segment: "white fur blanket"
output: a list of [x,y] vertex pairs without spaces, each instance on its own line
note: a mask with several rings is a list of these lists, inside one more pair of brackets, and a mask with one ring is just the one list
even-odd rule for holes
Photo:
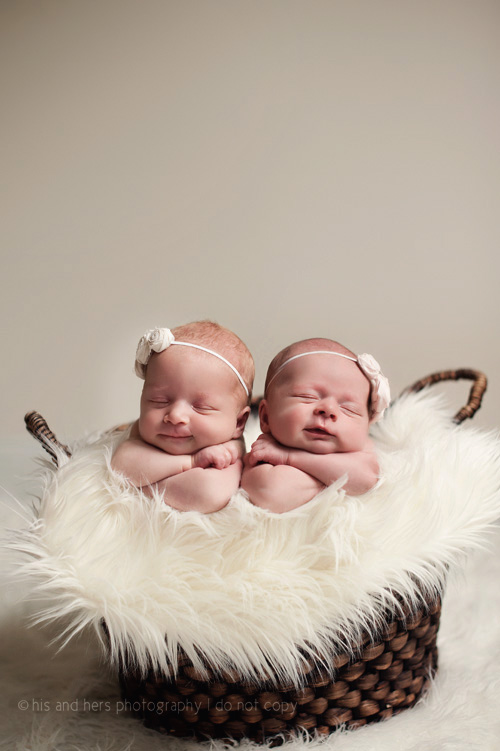
[[[387,721],[349,732],[338,731],[320,742],[305,742],[300,738],[285,745],[285,751],[497,751],[500,747],[500,716],[498,710],[498,691],[500,680],[500,528],[489,538],[493,551],[473,553],[462,577],[448,581],[438,639],[440,667],[432,689],[418,705]],[[221,741],[205,744],[163,736],[144,727],[139,720],[129,717],[120,697],[117,678],[104,668],[90,634],[73,642],[58,654],[48,644],[50,632],[26,628],[25,619],[16,617],[16,607],[4,599],[0,622],[0,663],[2,667],[2,684],[0,706],[0,747],[10,751],[167,751],[229,751],[234,747]],[[262,747],[245,741],[240,744],[241,751],[262,751]],[[17,598],[24,593],[17,585]]]
[[324,652],[330,644],[343,647],[363,629],[375,630],[381,609],[389,600],[388,587],[404,596],[411,603],[418,598],[415,580],[428,592],[442,591],[446,570],[463,564],[465,554],[483,543],[487,529],[500,515],[500,446],[497,438],[466,425],[455,427],[436,397],[426,392],[399,399],[374,431],[384,480],[360,499],[344,495],[339,481],[298,510],[278,516],[252,506],[241,492],[223,510],[210,516],[174,511],[160,501],[144,498],[109,470],[110,441],[106,438],[79,448],[58,472],[50,471],[39,510],[30,528],[17,536],[14,547],[29,555],[23,572],[39,586],[35,593],[49,602],[39,609],[39,621],[63,621],[59,629],[64,641],[104,618],[109,631],[114,659],[126,650],[142,665],[151,660],[161,666],[175,658],[179,644],[196,664],[200,654],[217,666],[233,665],[247,675],[271,665],[280,675],[296,680],[301,649]]

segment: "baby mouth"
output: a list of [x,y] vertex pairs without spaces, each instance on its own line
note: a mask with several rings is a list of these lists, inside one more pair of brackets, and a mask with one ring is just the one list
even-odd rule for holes
[[304,431],[313,436],[324,437],[331,437],[331,433],[330,433],[325,429],[321,427],[310,427],[312,428],[308,428]]

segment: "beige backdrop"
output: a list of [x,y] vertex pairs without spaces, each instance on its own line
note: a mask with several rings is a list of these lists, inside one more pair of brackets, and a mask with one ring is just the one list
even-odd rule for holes
[[[478,424],[496,428],[500,409],[500,361],[498,331],[500,11],[498,0],[341,0],[2,0],[0,14],[2,174],[2,221],[3,435],[6,442],[24,441],[22,414],[31,407],[42,411],[63,440],[136,417],[140,385],[132,370],[136,341],[146,328],[208,317],[236,330],[255,354],[260,391],[268,361],[284,344],[311,335],[333,336],[357,351],[369,351],[381,361],[395,393],[429,371],[462,366],[481,368],[490,376],[490,387]],[[460,405],[466,388],[449,388],[451,402]]]

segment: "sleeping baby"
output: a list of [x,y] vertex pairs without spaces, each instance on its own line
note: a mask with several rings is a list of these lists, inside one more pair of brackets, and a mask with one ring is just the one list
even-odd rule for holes
[[371,489],[378,482],[379,468],[376,453],[369,435],[369,426],[380,418],[391,400],[388,382],[374,358],[366,354],[357,356],[339,343],[328,339],[314,338],[294,343],[280,352],[271,362],[267,374],[264,399],[260,402],[259,413],[262,433],[252,446],[251,451],[245,458],[241,485],[255,505],[280,513],[299,507],[309,501],[321,490],[346,474],[348,478],[344,488],[349,495],[361,495]]
[[249,404],[254,375],[253,359],[245,344],[232,332],[210,321],[198,321],[173,329],[159,328],[148,331],[140,340],[136,353],[135,372],[144,382],[141,398],[139,419],[133,424],[129,437],[117,447],[110,465],[149,495],[154,487],[164,493],[164,502],[180,511],[195,510],[209,514],[225,506],[240,484],[244,446],[242,435],[250,409]]

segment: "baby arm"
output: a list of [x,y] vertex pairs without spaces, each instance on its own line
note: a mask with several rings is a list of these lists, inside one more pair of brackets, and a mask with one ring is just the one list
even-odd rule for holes
[[208,468],[204,469],[197,467],[188,471],[160,481],[157,485],[160,492],[164,491],[165,503],[181,511],[194,510],[204,513],[211,513],[219,510],[226,505],[231,497],[239,489],[242,467],[242,460],[238,459],[223,469]]
[[371,489],[377,483],[379,471],[377,459],[371,441],[367,442],[366,450],[354,452],[344,452],[324,454],[317,454],[303,450],[286,447],[280,444],[267,434],[260,436],[253,445],[249,460],[254,466],[257,462],[264,461],[274,465],[284,465],[296,468],[310,475],[324,485],[330,485],[344,475],[348,473],[348,480],[344,488],[349,495],[360,495]]
[[125,475],[137,487],[147,486],[191,469],[194,465],[193,462],[194,456],[188,455],[171,455],[145,442],[139,438],[130,438],[119,445],[111,459],[111,468]]
[[138,487],[154,484],[195,468],[209,468],[224,469],[237,462],[244,454],[244,444],[242,439],[235,439],[222,444],[206,447],[191,455],[175,455],[169,454],[143,441],[136,432],[132,431],[131,437],[119,446],[112,457],[111,464],[113,469],[123,474],[134,484]]
[[321,481],[297,467],[286,465],[287,454],[285,448],[266,435],[261,435],[254,443],[250,452],[245,458],[241,486],[248,494],[251,501],[255,505],[265,508],[276,513],[282,513],[296,508],[308,502],[326,486]]
[[171,506],[179,510],[195,510],[205,513],[211,513],[221,509],[226,505],[231,497],[239,488],[243,463],[241,459],[244,453],[244,443],[242,438],[229,441],[223,444],[207,447],[197,452],[194,456],[194,468],[158,483],[158,489],[165,492],[165,501]]
[[375,454],[370,451],[361,451],[325,454],[314,454],[303,450],[291,449],[289,457],[289,465],[297,467],[317,478],[326,485],[330,485],[344,475],[348,474],[348,479],[344,487],[347,494],[352,495],[361,495],[369,491],[378,481],[379,469]]
[[274,465],[267,463],[250,466],[246,460],[241,481],[241,487],[248,493],[250,500],[253,504],[277,513],[282,513],[296,508],[305,504],[324,488],[324,484],[305,472],[292,466]]

